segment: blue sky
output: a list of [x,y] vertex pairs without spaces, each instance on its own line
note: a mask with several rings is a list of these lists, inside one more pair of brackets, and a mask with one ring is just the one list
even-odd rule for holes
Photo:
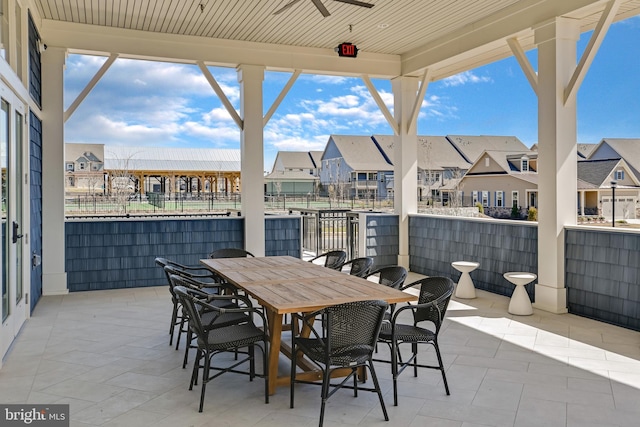
[[[197,66],[118,59],[65,125],[66,143],[100,143],[110,145],[215,148],[239,148],[239,131]],[[418,121],[418,134],[423,135],[514,135],[529,146],[537,142],[537,100],[516,59],[510,58],[429,84]],[[392,134],[391,130],[360,78],[301,75],[265,129],[265,170],[270,170],[278,150],[322,150],[331,134]],[[578,143],[598,143],[603,137],[640,138],[640,17],[635,17],[612,25],[578,93]],[[65,74],[65,109],[69,106],[105,61],[104,57],[69,55]],[[235,69],[209,68],[235,107],[239,111],[239,87]],[[289,78],[290,73],[266,72],[264,84],[264,109],[265,113]],[[381,96],[391,108],[393,98],[389,81],[373,80]],[[586,33],[581,38],[578,48],[580,55],[592,33]],[[526,53],[536,68],[536,51]]]

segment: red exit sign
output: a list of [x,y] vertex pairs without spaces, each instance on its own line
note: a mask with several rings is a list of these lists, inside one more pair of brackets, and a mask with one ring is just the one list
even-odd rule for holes
[[340,43],[336,49],[336,50],[341,57],[353,57],[353,58],[357,57],[358,50],[356,46],[357,45],[355,45],[351,43]]

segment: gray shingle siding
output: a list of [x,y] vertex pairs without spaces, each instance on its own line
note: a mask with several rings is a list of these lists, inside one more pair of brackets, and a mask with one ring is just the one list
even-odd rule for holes
[[389,265],[397,265],[398,260],[397,256],[399,251],[399,236],[398,232],[399,224],[399,220],[397,215],[383,215],[377,214],[373,215],[369,214],[366,218],[365,241],[365,255],[374,258],[374,268]]
[[[67,222],[65,227],[66,243],[66,268],[69,292],[79,291],[165,285],[165,278],[154,262],[155,257],[165,257],[184,264],[193,265],[213,250],[228,247],[244,248],[244,218],[215,218],[214,219],[170,220]],[[266,255],[288,255],[300,257],[300,217],[266,217],[265,221]]]
[[570,229],[566,229],[566,286],[568,290],[568,304],[570,312],[630,328],[636,330],[640,330],[640,235],[635,233]]
[[[511,271],[525,271],[537,274],[537,227],[525,223],[519,224],[491,221],[482,221],[451,217],[409,216],[409,237],[410,271],[432,276],[440,275],[450,277],[457,282],[461,274],[451,267],[451,262],[463,260],[479,262],[481,266],[470,274],[476,288],[510,296],[513,292],[513,285],[504,279],[503,273]],[[529,283],[525,288],[534,301],[534,285]]]

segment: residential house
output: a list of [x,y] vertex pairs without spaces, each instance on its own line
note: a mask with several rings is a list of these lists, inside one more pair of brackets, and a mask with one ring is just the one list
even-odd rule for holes
[[104,144],[65,144],[65,192],[70,193],[81,193],[100,194],[104,193],[105,189],[104,150]]
[[596,215],[611,219],[613,214],[613,195],[612,184],[615,183],[615,219],[636,219],[636,215],[640,185],[640,180],[624,159],[579,160],[577,169],[578,181],[578,209],[579,215]]
[[628,165],[633,171],[636,176],[640,176],[640,139],[608,138],[603,138],[593,150],[587,158],[590,160],[615,159],[625,159]]
[[376,198],[385,198],[393,195],[393,187],[389,188],[389,176],[393,176],[393,164],[389,157],[375,139],[369,136],[331,135],[326,146],[321,158],[320,181],[323,193],[335,197]]
[[485,150],[469,169],[460,182],[460,187],[466,197],[471,197],[471,204],[480,203],[483,207],[511,208],[515,206],[519,208],[524,207],[537,207],[538,176],[537,171],[537,152],[531,151],[507,151]]
[[279,151],[277,155],[271,172],[265,178],[265,195],[307,195],[316,194],[319,181],[319,172],[320,160],[322,153],[321,151],[300,152],[286,151]]
[[[578,160],[588,159],[590,155],[598,144],[578,143],[577,146],[577,154]],[[538,151],[538,144],[533,144],[530,149],[530,150],[534,151]]]

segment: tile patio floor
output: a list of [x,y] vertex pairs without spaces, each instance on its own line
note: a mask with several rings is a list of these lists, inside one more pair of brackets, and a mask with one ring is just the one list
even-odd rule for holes
[[[362,392],[354,399],[348,390],[340,391],[328,402],[325,426],[363,425],[372,426],[550,426],[640,426],[640,333],[572,315],[554,315],[536,310],[532,316],[520,317],[507,314],[508,298],[480,291],[476,300],[452,300],[440,341],[452,395],[446,397],[439,372],[422,369],[416,379],[408,369],[400,378],[400,406],[393,407],[389,364],[376,364],[391,420],[385,423],[375,394]],[[17,339],[0,372],[0,403],[70,403],[72,426],[152,426],[157,427],[204,426],[317,426],[320,403],[319,386],[299,385],[296,389],[296,407],[290,410],[288,388],[280,388],[265,406],[262,379],[249,382],[246,376],[226,374],[208,385],[204,413],[197,413],[199,388],[187,391],[190,371],[181,369],[182,352],[169,347],[167,333],[171,306],[168,289],[163,287],[84,292],[42,298]],[[281,372],[290,369],[286,359],[281,358]],[[427,346],[420,352],[431,358],[433,350]],[[381,356],[389,353],[380,345]]]

